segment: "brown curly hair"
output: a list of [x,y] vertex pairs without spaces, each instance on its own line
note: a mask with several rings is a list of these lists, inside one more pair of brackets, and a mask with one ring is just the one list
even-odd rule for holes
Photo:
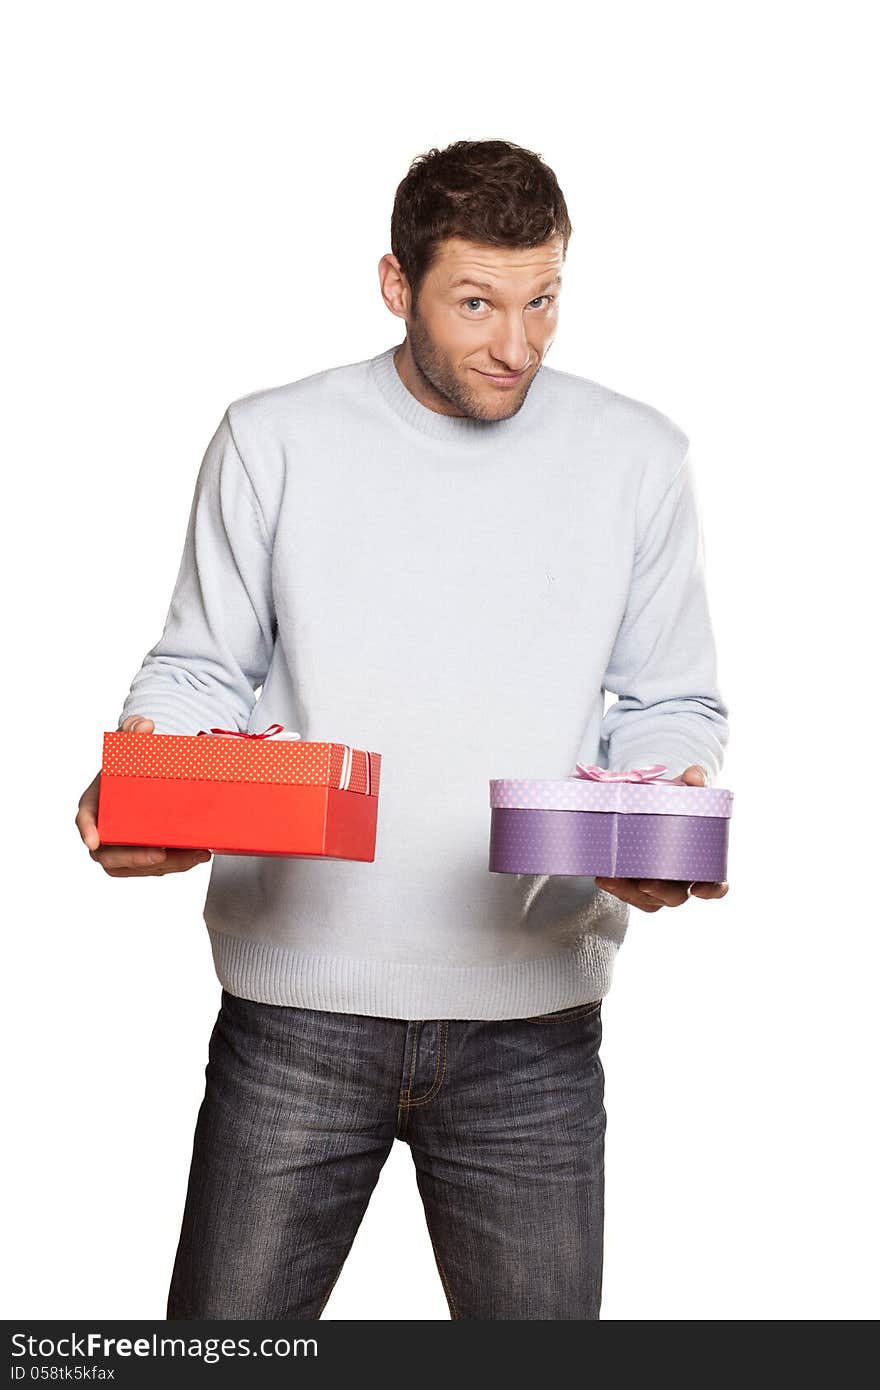
[[499,247],[522,248],[540,245],[561,234],[564,258],[572,231],[565,200],[553,172],[535,152],[504,140],[461,141],[417,155],[396,191],[391,218],[391,248],[408,280],[415,308],[419,290],[443,240],[452,236]]

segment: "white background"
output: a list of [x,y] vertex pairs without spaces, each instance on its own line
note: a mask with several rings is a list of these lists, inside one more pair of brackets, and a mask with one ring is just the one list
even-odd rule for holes
[[[574,226],[551,364],[658,406],[690,435],[703,515],[709,592],[733,732],[720,784],[735,790],[728,897],[645,915],[635,909],[603,1014],[608,1120],[604,1319],[865,1319],[877,1316],[877,670],[873,657],[877,447],[876,64],[867,5],[669,3],[560,7],[319,8],[317,18],[292,5],[154,3],[149,8],[84,3],[19,7],[7,21],[4,72],[4,428],[5,758],[4,995],[6,1318],[163,1318],[210,1032],[220,1001],[201,913],[209,870],[142,881],[109,879],[82,847],[73,818],[135,671],[162,630],[200,458],[227,403],[248,392],[372,355],[404,338],[379,296],[377,262],[388,249],[393,192],[415,154],[460,138],[507,138],[539,152],[559,177]],[[407,1147],[396,1143],[324,1316],[328,1319],[448,1319]]]

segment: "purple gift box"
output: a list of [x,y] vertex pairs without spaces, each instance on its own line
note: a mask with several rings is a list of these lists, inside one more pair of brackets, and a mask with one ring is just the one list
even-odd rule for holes
[[721,788],[686,785],[680,777],[663,779],[664,764],[618,772],[578,763],[576,773],[565,779],[493,779],[489,782],[491,815],[489,870],[504,873],[589,875],[723,883],[727,877],[728,831],[734,793]]

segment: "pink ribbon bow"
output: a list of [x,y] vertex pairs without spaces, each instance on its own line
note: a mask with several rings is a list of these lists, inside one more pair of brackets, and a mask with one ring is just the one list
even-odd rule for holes
[[643,783],[663,781],[670,785],[684,784],[681,777],[670,779],[664,778],[660,775],[667,770],[665,765],[658,764],[640,768],[634,768],[623,771],[613,771],[594,765],[576,763],[577,771],[571,775],[597,781],[616,782]]
[[276,723],[269,725],[263,732],[246,732],[235,730],[229,730],[213,727],[208,731],[200,730],[198,734],[207,734],[243,737],[250,738],[268,738],[299,739],[301,734],[294,732],[284,732],[284,726]]

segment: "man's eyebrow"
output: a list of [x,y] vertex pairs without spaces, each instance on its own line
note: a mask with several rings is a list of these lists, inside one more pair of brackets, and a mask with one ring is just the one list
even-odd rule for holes
[[[464,286],[479,288],[491,293],[495,292],[496,287],[490,283],[473,279],[468,276],[462,276],[451,282],[448,288],[452,290]],[[561,275],[557,274],[539,289],[538,293],[543,293],[554,285],[562,283]]]

